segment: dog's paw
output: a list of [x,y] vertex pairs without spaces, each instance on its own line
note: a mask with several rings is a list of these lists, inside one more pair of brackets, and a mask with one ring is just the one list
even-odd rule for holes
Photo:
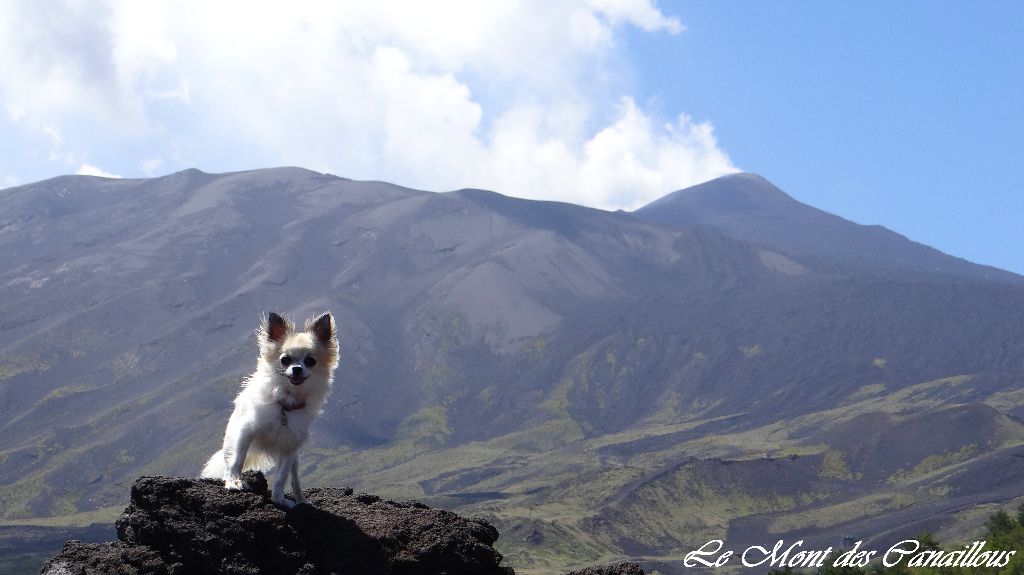
[[286,499],[282,498],[272,498],[272,502],[276,505],[283,508],[287,510],[294,508],[296,505],[296,503],[290,500]]
[[224,484],[225,488],[229,490],[236,491],[241,491],[243,488],[243,484],[241,478],[234,477],[230,477],[225,479]]

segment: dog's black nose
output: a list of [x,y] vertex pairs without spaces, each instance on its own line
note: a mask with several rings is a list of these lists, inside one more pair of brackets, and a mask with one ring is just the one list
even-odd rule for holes
[[292,377],[297,377],[302,375],[302,370],[301,366],[294,366],[289,370]]

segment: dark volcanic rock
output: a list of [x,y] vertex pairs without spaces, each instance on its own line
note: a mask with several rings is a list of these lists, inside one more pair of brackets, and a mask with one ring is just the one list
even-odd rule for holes
[[168,569],[162,558],[156,552],[144,547],[127,545],[121,542],[107,543],[86,543],[75,540],[66,543],[58,556],[50,560],[43,566],[41,573],[49,575],[84,575],[105,574],[130,575],[167,575]]
[[565,575],[644,575],[644,572],[637,563],[624,562],[619,564],[587,568],[571,572]]
[[161,477],[141,477],[132,488],[131,502],[117,523],[119,542],[104,544],[67,543],[60,554],[45,564],[42,574],[167,573],[171,575],[214,573],[257,573],[436,574],[513,575],[512,568],[500,567],[502,557],[492,546],[499,533],[485,521],[463,518],[451,512],[429,508],[419,503],[399,503],[345,489],[323,488],[307,490],[306,497],[314,506],[299,506],[287,512],[271,503],[264,479],[254,474],[250,492],[228,492],[216,481]]

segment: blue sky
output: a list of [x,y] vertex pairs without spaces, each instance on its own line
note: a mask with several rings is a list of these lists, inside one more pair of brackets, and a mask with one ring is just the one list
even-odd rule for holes
[[424,189],[484,187],[512,195],[567,201],[604,208],[633,208],[675,189],[737,170],[759,172],[798,199],[861,223],[880,224],[949,253],[1023,273],[1024,201],[1016,176],[1024,144],[1024,4],[1011,2],[651,2],[647,0],[378,2],[224,3],[100,1],[40,3],[0,0],[0,188],[71,172],[145,178],[194,166],[213,172],[293,164],[359,179],[381,179]]
[[800,200],[861,223],[880,224],[954,255],[1024,273],[1024,191],[1020,178],[1024,146],[1024,2],[762,2],[738,3],[708,1],[663,3],[664,11],[685,23],[688,31],[678,36],[628,34],[628,42],[638,90],[664,113],[677,108],[714,124],[719,143],[739,168],[762,174]]

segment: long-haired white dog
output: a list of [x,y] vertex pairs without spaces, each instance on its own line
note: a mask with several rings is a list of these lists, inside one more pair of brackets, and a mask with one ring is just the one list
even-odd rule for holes
[[[243,470],[267,471],[276,466],[278,473],[271,492],[272,501],[282,506],[289,507],[305,502],[298,477],[298,451],[307,439],[310,425],[319,414],[330,390],[339,355],[339,348],[334,320],[329,312],[306,322],[304,330],[298,331],[277,313],[270,313],[257,332],[260,353],[256,369],[244,382],[227,425],[222,449],[211,456],[201,472],[201,477],[223,479],[226,489],[242,489],[241,476]],[[284,499],[284,486],[289,474],[295,502]]]

